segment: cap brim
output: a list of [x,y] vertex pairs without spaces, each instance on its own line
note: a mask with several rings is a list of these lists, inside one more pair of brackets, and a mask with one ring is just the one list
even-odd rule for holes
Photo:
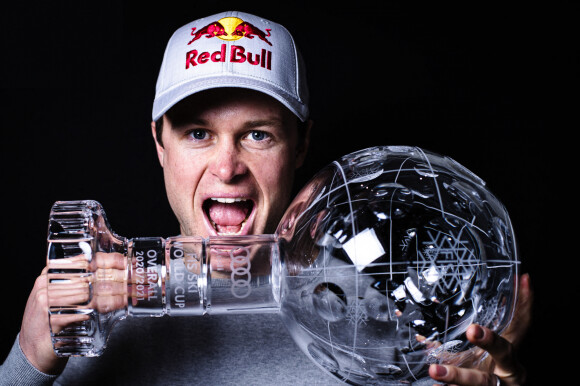
[[197,79],[194,81],[181,84],[167,91],[155,99],[153,106],[153,113],[152,117],[155,122],[162,117],[169,109],[182,100],[189,96],[206,90],[218,88],[244,88],[258,91],[270,96],[280,102],[303,122],[308,119],[308,109],[307,105],[300,103],[289,103],[289,100],[293,100],[292,96],[286,93],[281,89],[276,87],[269,83],[260,81],[253,78],[245,77],[238,75],[226,75],[220,74],[212,77],[207,77],[203,80]]

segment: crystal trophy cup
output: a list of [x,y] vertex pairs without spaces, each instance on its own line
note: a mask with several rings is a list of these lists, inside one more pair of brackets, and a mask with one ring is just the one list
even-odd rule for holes
[[474,322],[501,333],[511,321],[516,299],[518,260],[512,226],[504,206],[487,189],[484,182],[454,160],[414,147],[375,147],[349,154],[323,168],[297,195],[282,218],[274,234],[218,237],[122,238],[111,231],[102,207],[95,201],[56,202],[50,214],[48,244],[48,285],[50,325],[55,352],[60,356],[99,356],[105,349],[108,336],[116,321],[129,317],[184,316],[278,312],[300,349],[323,370],[351,384],[410,384],[427,376],[429,363],[474,365],[486,355],[467,341],[464,331]]

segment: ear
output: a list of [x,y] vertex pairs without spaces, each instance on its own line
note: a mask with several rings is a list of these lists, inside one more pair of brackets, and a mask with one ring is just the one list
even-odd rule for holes
[[302,142],[298,144],[296,154],[296,164],[295,168],[297,169],[301,167],[304,163],[309,146],[310,136],[310,131],[313,124],[313,120],[308,120],[307,125],[306,131]]
[[152,134],[156,147],[156,149],[159,161],[162,167],[163,167],[164,163],[164,148],[162,144],[161,144],[157,141],[156,132],[156,125],[155,121],[151,121],[151,130]]

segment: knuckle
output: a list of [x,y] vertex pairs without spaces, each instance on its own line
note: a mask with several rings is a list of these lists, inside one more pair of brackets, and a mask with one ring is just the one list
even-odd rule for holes
[[42,289],[37,290],[34,295],[36,303],[42,306],[44,306],[48,304],[48,296],[47,292],[45,288],[40,288]]
[[35,281],[34,286],[39,289],[41,288],[45,288],[47,285],[47,276],[43,274],[39,276],[38,276]]

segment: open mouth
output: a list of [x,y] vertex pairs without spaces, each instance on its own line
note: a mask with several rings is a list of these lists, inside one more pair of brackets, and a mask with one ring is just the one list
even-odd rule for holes
[[244,198],[226,198],[212,197],[204,201],[203,205],[203,209],[210,224],[211,224],[218,235],[238,235],[243,234],[243,230],[254,208],[254,201]]

